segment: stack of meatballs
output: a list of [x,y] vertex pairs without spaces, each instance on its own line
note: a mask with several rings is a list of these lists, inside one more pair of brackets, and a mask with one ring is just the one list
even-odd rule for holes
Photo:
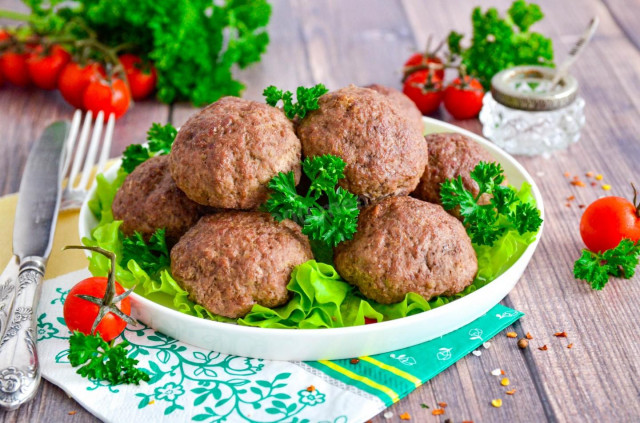
[[288,302],[290,294],[286,288],[293,268],[313,258],[309,240],[292,220],[277,222],[269,213],[258,211],[269,196],[268,182],[280,172],[294,172],[296,185],[301,179],[301,158],[329,154],[341,157],[347,165],[339,185],[360,197],[363,205],[354,238],[340,244],[334,250],[334,266],[345,280],[358,287],[363,296],[384,304],[402,301],[407,293],[414,292],[426,298],[457,293],[472,282],[477,271],[477,258],[462,223],[438,204],[440,183],[460,174],[467,189],[477,193],[478,188],[468,174],[479,161],[492,159],[472,141],[459,134],[439,134],[423,137],[421,114],[409,99],[396,90],[378,85],[365,88],[350,86],[326,94],[319,98],[319,107],[294,124],[281,110],[265,104],[233,97],[222,98],[191,117],[179,131],[169,155],[153,157],[139,166],[128,176],[116,195],[112,209],[114,218],[122,221],[121,230],[126,237],[138,232],[147,238],[163,227],[171,250],[171,273],[193,300],[215,314],[232,318],[244,317],[256,303],[266,307],[277,307]]

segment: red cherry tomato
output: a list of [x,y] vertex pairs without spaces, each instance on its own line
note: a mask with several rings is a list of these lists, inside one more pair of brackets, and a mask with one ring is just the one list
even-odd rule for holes
[[149,63],[144,63],[140,57],[132,54],[123,54],[119,59],[125,70],[131,93],[132,100],[141,100],[146,98],[152,93],[155,88],[157,79],[157,73],[155,67]]
[[68,52],[58,45],[54,45],[46,55],[42,46],[37,46],[35,50],[30,54],[27,60],[27,66],[29,75],[34,84],[40,88],[48,90],[55,89],[58,85],[58,79],[63,69],[70,60],[71,56]]
[[58,87],[62,95],[68,103],[77,108],[84,108],[83,98],[85,90],[91,82],[99,79],[105,75],[105,71],[101,65],[97,63],[91,63],[85,66],[79,64],[74,62],[69,62],[63,69],[58,78]]
[[7,80],[13,84],[22,87],[28,86],[31,82],[28,72],[26,61],[29,53],[21,53],[13,51],[7,51],[0,56],[0,70],[5,78]]
[[482,85],[477,79],[466,76],[463,83],[460,78],[456,78],[444,91],[444,105],[447,111],[456,119],[469,119],[477,116],[482,108],[482,103],[484,92]]
[[434,73],[427,70],[422,70],[413,73],[407,77],[404,83],[403,90],[404,94],[414,101],[419,110],[424,114],[431,114],[437,110],[442,100],[442,83],[440,78]]
[[[10,38],[10,34],[5,31],[0,29],[0,42],[6,40]],[[0,70],[0,85],[1,87],[4,83],[4,77],[1,71],[1,67]],[[1,56],[0,54],[0,62],[1,60],[2,54]]]
[[[103,277],[91,277],[80,282],[73,287],[68,294],[65,301],[63,310],[64,320],[70,331],[78,331],[86,334],[90,334],[92,326],[101,307],[87,300],[77,297],[77,295],[86,295],[98,298],[104,297],[107,285],[107,278]],[[107,342],[117,337],[126,327],[127,323],[109,311],[97,326],[96,331]],[[131,309],[130,299],[127,297],[115,304],[124,314],[130,315]],[[120,295],[125,291],[121,285],[116,282],[116,295]]]
[[[426,55],[423,53],[415,53],[405,62],[404,67],[405,71],[409,70],[410,68],[418,66],[427,66],[430,64],[442,65],[443,63],[441,59],[433,55]],[[436,76],[443,81],[445,73],[444,68],[440,69],[434,70]]]
[[91,82],[85,90],[83,100],[85,109],[93,112],[95,117],[99,111],[103,110],[105,121],[111,113],[115,114],[116,119],[125,114],[130,104],[131,99],[129,90],[126,83],[121,79],[117,78],[113,78],[109,81],[102,79]]
[[364,318],[365,322],[365,325],[378,323],[377,319],[369,318],[370,317],[366,317]]
[[580,226],[580,232],[583,240],[588,249],[594,252],[600,252],[614,248],[618,245],[623,238],[628,238],[635,242],[640,239],[640,218],[638,213],[638,207],[628,200],[620,197],[611,196],[598,199],[588,206],[581,219]]

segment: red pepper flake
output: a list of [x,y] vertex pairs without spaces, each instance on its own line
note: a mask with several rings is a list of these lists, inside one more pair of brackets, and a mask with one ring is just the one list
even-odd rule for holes
[[546,344],[544,345],[543,346],[538,348],[539,350],[544,351],[548,350],[548,348]]
[[565,177],[569,178],[570,177],[570,173],[569,172],[565,172],[564,175]]
[[597,186],[597,183],[595,182],[591,182],[590,186],[591,185],[593,187]]
[[356,365],[354,364],[358,364],[360,361],[360,359],[356,358],[352,358],[350,361],[350,363]]
[[517,338],[517,333],[515,332],[507,332],[506,335],[509,338]]
[[473,421],[469,420],[466,420],[462,421],[462,423],[475,423]]
[[579,180],[579,176],[578,175],[574,175],[573,178],[573,180]]
[[584,204],[580,204],[578,207],[581,209],[585,208],[586,206]]
[[448,404],[445,402],[439,402],[437,403],[439,407],[444,408],[446,408]]
[[594,175],[594,173],[590,171],[585,174],[587,178],[588,177],[593,177]]
[[445,414],[445,410],[441,408],[437,409],[432,410],[432,415],[437,416],[437,415],[441,415]]
[[507,396],[508,395],[512,395],[515,394],[516,390],[517,389],[511,389],[513,390],[506,391]]
[[571,205],[570,203],[566,203],[565,205],[568,209],[569,207],[570,209]]
[[571,185],[579,187],[585,187],[586,185],[583,181],[577,180],[573,180],[575,181],[571,181]]
[[529,340],[533,339],[533,336],[528,332],[527,332],[525,337]]
[[74,410],[75,411],[70,411],[69,410],[68,415],[74,415],[78,412]]
[[399,416],[401,420],[410,420],[411,418],[410,414],[407,412],[400,414]]
[[316,389],[314,385],[310,385],[310,386],[306,388],[306,391],[311,392],[315,391]]
[[566,338],[567,336],[567,335],[566,331],[561,331],[563,332],[558,332],[554,333],[554,336],[557,337]]
[[573,343],[571,343],[567,345],[567,348],[570,349],[573,347]]
[[575,196],[574,195],[570,195],[572,196],[567,197],[567,201],[571,201],[575,200]]
[[501,375],[506,375],[506,372],[505,371],[501,369],[500,371]]

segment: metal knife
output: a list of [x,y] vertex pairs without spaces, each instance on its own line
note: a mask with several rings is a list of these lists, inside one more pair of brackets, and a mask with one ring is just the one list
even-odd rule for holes
[[51,250],[61,196],[62,169],[65,157],[65,142],[69,128],[68,122],[56,122],[47,127],[29,155],[21,182],[14,226],[13,247],[14,257],[1,275],[0,284],[0,365],[0,406],[6,409],[15,409],[33,397],[37,391],[41,376],[36,347],[36,312],[46,263]]

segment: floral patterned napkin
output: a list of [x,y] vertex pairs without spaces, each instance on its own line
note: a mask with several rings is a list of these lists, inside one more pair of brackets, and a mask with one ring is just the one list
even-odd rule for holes
[[365,422],[475,349],[523,315],[499,304],[484,316],[456,331],[435,340],[399,351],[356,359],[312,362],[281,362],[230,356],[197,348],[170,338],[145,326],[128,327],[121,337],[130,342],[133,355],[140,361],[139,366],[152,376],[147,384],[114,386],[95,380],[88,380],[78,375],[68,362],[68,333],[62,317],[62,305],[73,282],[90,276],[86,269],[64,275],[44,283],[38,314],[38,348],[43,376],[64,390],[90,412],[106,422],[152,421],[157,422],[183,422],[320,423]]

